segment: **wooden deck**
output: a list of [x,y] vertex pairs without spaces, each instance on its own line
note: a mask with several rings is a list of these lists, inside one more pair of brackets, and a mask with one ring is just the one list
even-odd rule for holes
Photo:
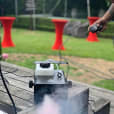
[[[33,75],[32,73],[31,75],[31,70],[25,69],[27,68],[16,67],[15,65],[13,66],[10,64],[5,65],[7,64],[3,65],[2,64],[2,69],[4,77],[5,78],[9,89],[11,94],[12,94],[14,100],[16,104],[16,106],[18,110],[18,112],[22,111],[33,106],[33,89],[30,89],[28,84],[29,80],[33,80],[32,74]],[[0,103],[5,105],[10,104],[11,104],[11,102],[6,92],[6,90],[5,90],[1,80],[0,81]],[[29,75],[31,77],[25,77]]]
[[[7,63],[4,63],[3,61],[2,65],[2,69],[4,76],[7,81],[6,81],[10,91],[16,104],[17,109],[18,107],[18,112],[20,112],[27,109],[32,108],[34,104],[33,103],[33,89],[30,89],[28,84],[29,80],[33,80],[33,76],[34,72],[32,70],[22,67],[21,67]],[[111,102],[111,113],[109,114],[114,114],[114,92],[92,86],[85,84],[77,82],[73,82],[76,84],[77,84],[88,87],[90,90],[90,98],[96,99],[103,98],[109,99]],[[1,104],[0,106],[4,104],[4,105],[8,105],[8,107],[10,107],[9,105],[11,104],[10,100],[5,90],[1,80],[0,81],[0,104]]]

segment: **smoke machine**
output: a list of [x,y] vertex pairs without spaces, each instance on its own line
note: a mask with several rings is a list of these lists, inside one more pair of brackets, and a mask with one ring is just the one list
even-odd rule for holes
[[47,61],[39,61],[35,62],[36,65],[34,77],[34,83],[33,81],[29,81],[29,86],[31,89],[34,85],[34,103],[37,104],[41,103],[43,99],[46,94],[49,95],[51,95],[57,88],[61,88],[62,87],[67,88],[72,86],[72,82],[71,81],[67,81],[67,79],[64,74],[64,72],[60,69],[59,68],[61,64],[68,64],[67,62],[59,61],[49,60],[45,60]]

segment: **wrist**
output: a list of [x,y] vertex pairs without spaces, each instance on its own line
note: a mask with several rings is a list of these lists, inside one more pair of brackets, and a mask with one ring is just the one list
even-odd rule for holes
[[114,12],[114,0],[112,0],[113,3],[111,5],[108,10],[103,17],[105,17],[103,18],[107,21],[111,20],[112,16],[113,18]]
[[102,18],[103,21],[107,23],[109,20],[110,22],[111,17],[110,13],[109,15],[104,15]]

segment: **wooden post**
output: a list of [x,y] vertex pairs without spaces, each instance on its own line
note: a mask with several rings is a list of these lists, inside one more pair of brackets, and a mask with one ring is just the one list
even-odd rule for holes
[[67,10],[68,2],[69,1],[65,0],[65,4],[64,8],[65,6],[64,11],[64,17],[68,16],[67,15]]
[[87,5],[88,17],[92,16],[91,15],[90,4],[90,0],[87,0]]
[[15,0],[15,14],[16,20],[17,22],[18,10],[18,2],[19,1]]

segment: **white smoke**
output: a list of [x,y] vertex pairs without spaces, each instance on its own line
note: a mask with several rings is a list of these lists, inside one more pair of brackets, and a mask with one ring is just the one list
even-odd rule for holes
[[41,106],[38,107],[34,113],[35,114],[60,114],[60,108],[58,104],[49,96],[46,95],[44,99],[44,101]]
[[71,112],[71,110],[69,110],[69,105],[70,105],[66,97],[67,97],[67,93],[68,94],[66,89],[65,88],[63,89],[64,88],[60,88],[58,89],[50,95],[45,95],[43,102],[37,106],[34,112],[34,113],[31,114],[71,114],[68,112]]
[[[75,95],[70,95],[72,96],[68,95],[68,93],[67,89],[60,88],[58,89],[50,95],[45,95],[43,102],[36,107],[34,113],[31,114],[88,114],[87,109],[88,111],[88,105],[87,101],[84,103],[85,96],[79,94]],[[76,94],[76,91],[74,91],[75,94]],[[73,94],[73,92],[71,93]]]
[[7,113],[6,113],[0,110],[0,114],[9,114]]

